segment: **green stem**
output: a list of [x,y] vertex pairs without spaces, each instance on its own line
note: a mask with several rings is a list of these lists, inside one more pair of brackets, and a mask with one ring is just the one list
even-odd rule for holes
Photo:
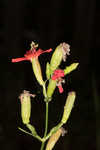
[[43,141],[47,141],[58,129],[62,127],[63,123],[61,122],[56,126],[51,129],[51,130],[43,140]]
[[43,84],[43,94],[45,98],[47,97],[45,84]]
[[48,102],[46,102],[46,116],[45,125],[45,129],[44,138],[46,136],[48,128]]
[[[45,126],[44,139],[46,137],[48,128],[48,102],[46,102],[46,115],[45,122]],[[41,145],[41,150],[45,149],[44,148],[45,142],[43,141]]]
[[41,137],[37,135],[38,136],[35,136],[32,134],[23,129],[19,127],[18,128],[18,129],[27,134],[32,136],[42,142],[42,138]]

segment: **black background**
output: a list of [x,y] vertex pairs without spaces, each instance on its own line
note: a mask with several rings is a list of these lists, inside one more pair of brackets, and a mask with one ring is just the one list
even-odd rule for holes
[[[56,0],[44,1],[36,0],[0,0],[0,149],[3,150],[14,150],[12,149],[27,150],[40,149],[40,143],[36,140],[18,130],[17,126],[24,127],[21,121],[20,112],[20,102],[18,97],[23,90],[28,90],[32,93],[36,93],[38,98],[37,100],[32,100],[32,114],[31,123],[35,125],[39,134],[43,135],[44,128],[45,112],[45,106],[41,96],[42,91],[41,87],[37,83],[31,69],[31,64],[28,62],[23,62],[15,64],[11,63],[11,58],[22,57],[26,51],[30,48],[31,41],[35,41],[39,43],[39,47],[45,50],[46,49],[51,48],[55,49],[56,46],[62,42],[70,43],[71,47],[71,54],[67,59],[66,63],[62,63],[61,67],[63,68],[68,65],[74,62],[80,62],[78,69],[70,74],[66,78],[66,83],[64,86],[64,93],[60,97],[57,88],[54,96],[50,104],[49,111],[49,129],[56,125],[60,121],[63,110],[64,103],[68,92],[72,90],[76,90],[77,96],[73,111],[68,122],[64,127],[68,130],[68,134],[64,137],[60,138],[54,149],[57,150],[76,150],[74,149],[83,150],[100,150],[100,121],[99,114],[100,116],[99,85],[100,80],[99,77],[99,67],[100,29],[99,31],[100,23],[100,10],[99,0]],[[46,61],[50,61],[51,54],[42,54],[39,58],[43,71],[43,75],[45,80],[45,69]]]

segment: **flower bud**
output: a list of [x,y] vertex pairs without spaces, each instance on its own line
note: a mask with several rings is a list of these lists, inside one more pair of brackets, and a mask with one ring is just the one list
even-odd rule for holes
[[79,64],[80,63],[75,63],[71,64],[70,66],[68,66],[64,69],[64,73],[65,75],[70,73],[71,72],[76,69]]
[[62,134],[62,136],[67,132],[63,129],[65,128],[60,127],[62,128],[60,128],[56,131],[57,132],[53,134],[48,141],[46,148],[46,150],[52,150],[56,143],[59,139]]
[[66,61],[66,54],[69,55],[69,51],[70,51],[69,47],[71,47],[69,45],[65,43],[60,43],[62,44],[58,45],[53,54],[51,60],[50,64],[51,72],[52,72],[56,69],[57,69],[59,65],[60,65],[62,60]]
[[44,83],[42,75],[41,68],[38,58],[34,58],[33,60],[32,58],[32,65],[35,76],[40,85],[42,85],[43,87]]
[[50,79],[51,72],[50,69],[50,65],[47,61],[46,68],[46,75],[47,79]]
[[54,80],[50,79],[47,89],[47,97],[51,99],[52,96],[56,87],[56,80]]
[[66,123],[68,119],[74,104],[75,99],[76,95],[75,92],[69,92],[68,96],[66,100],[66,102],[64,108],[63,116],[61,121],[64,125]]
[[34,97],[35,95],[30,94],[29,92],[24,90],[24,92],[20,95],[19,99],[20,97],[21,105],[21,113],[22,121],[24,124],[28,124],[30,122],[31,108],[31,104],[30,100],[31,102],[30,96]]

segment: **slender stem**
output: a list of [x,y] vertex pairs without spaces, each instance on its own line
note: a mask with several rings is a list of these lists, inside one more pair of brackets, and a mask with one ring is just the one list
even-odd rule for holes
[[43,150],[44,146],[44,144],[46,143],[42,142],[41,149],[39,150]]
[[32,134],[19,127],[18,128],[18,129],[25,133],[30,135],[33,136]]
[[37,135],[38,136],[35,136],[32,134],[23,129],[19,127],[18,129],[27,134],[32,136],[42,142],[42,138],[41,137]]
[[[44,137],[46,137],[48,128],[48,102],[46,102],[46,113],[45,124],[45,128]],[[42,142],[41,149],[42,150],[43,150],[45,143],[46,142]]]
[[45,129],[44,138],[46,136],[48,128],[48,102],[46,102],[46,116],[45,125]]

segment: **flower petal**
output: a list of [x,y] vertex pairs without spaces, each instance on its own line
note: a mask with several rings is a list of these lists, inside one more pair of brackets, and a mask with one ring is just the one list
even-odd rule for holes
[[18,62],[26,60],[29,60],[27,58],[23,57],[22,58],[18,58],[12,59],[13,64],[14,62]]
[[38,52],[37,50],[35,55],[37,55],[34,57],[37,57],[43,53],[51,52],[52,51],[51,47],[50,49],[43,51],[45,50],[39,49]]
[[59,92],[62,93],[63,93],[63,90],[62,85],[59,85],[58,88],[59,88]]
[[24,57],[13,59],[12,58],[12,62],[18,62],[28,60],[28,61],[32,61],[32,59],[37,57],[43,53],[50,52],[53,50],[51,49],[49,49],[44,51],[40,49],[37,51],[36,50],[34,47],[33,49],[26,52],[26,54],[24,54]]
[[52,80],[55,80],[61,77],[64,77],[64,71],[60,69],[56,69],[58,70],[55,70],[53,76],[52,75]]

